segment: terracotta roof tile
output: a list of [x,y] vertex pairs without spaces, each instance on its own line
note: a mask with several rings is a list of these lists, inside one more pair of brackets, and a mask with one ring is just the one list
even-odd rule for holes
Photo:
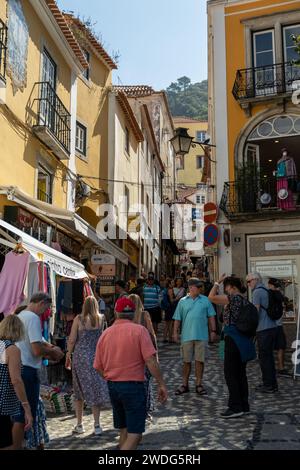
[[84,68],[88,68],[88,63],[76,39],[75,38],[73,33],[69,27],[67,22],[64,16],[58,7],[55,0],[44,0],[61,30],[66,39],[73,51],[76,57]]
[[206,120],[200,120],[185,116],[173,116],[173,121],[176,123],[181,123],[179,122],[186,123],[208,123],[208,121]]
[[138,142],[143,142],[144,138],[142,131],[140,128],[133,111],[129,103],[126,95],[121,91],[115,91],[116,96],[119,103],[126,117],[127,118],[131,128]]
[[84,34],[85,38],[92,46],[95,50],[95,52],[99,54],[100,57],[111,70],[118,68],[117,65],[111,57],[106,51],[103,47],[99,41],[88,28],[84,24],[80,19],[73,16],[72,14],[63,12],[63,14],[67,23],[71,29],[73,25],[79,29]]
[[114,88],[121,91],[126,94],[128,98],[140,97],[149,96],[153,94],[155,90],[151,87],[147,85],[130,85],[128,86],[115,86]]

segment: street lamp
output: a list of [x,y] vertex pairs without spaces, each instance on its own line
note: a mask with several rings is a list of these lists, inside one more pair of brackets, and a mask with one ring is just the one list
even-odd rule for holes
[[188,132],[188,129],[180,127],[175,130],[175,135],[170,141],[173,146],[176,155],[179,156],[185,156],[185,154],[189,153],[193,138],[189,136]]
[[175,135],[170,141],[174,149],[176,155],[184,157],[185,155],[189,153],[191,146],[194,148],[198,145],[201,147],[204,152],[204,156],[208,158],[210,161],[215,162],[210,157],[208,147],[215,147],[215,145],[209,144],[209,138],[202,143],[197,141],[193,141],[193,138],[188,135],[188,129],[180,127],[175,130]]

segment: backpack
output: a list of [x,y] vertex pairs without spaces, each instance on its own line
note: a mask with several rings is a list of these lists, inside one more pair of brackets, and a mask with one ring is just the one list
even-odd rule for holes
[[248,337],[255,337],[257,328],[258,327],[259,319],[258,311],[254,304],[253,304],[246,299],[241,296],[243,300],[243,303],[241,307],[240,313],[235,323],[237,330],[242,334]]
[[258,287],[268,292],[268,296],[269,304],[267,309],[261,305],[261,308],[266,311],[268,315],[271,320],[276,321],[280,319],[283,315],[283,300],[284,300],[283,296],[280,291],[268,289],[263,287]]

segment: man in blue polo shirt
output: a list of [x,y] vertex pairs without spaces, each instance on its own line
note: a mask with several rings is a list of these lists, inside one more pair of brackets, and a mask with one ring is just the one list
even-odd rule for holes
[[178,342],[178,335],[179,327],[181,327],[181,346],[183,361],[183,384],[176,390],[175,394],[180,395],[189,392],[189,380],[193,356],[195,359],[196,393],[200,395],[208,394],[202,384],[202,379],[204,370],[205,354],[206,344],[209,338],[209,329],[212,341],[216,340],[216,323],[215,319],[216,313],[211,303],[208,298],[200,294],[203,284],[198,278],[190,278],[188,282],[189,294],[180,300],[173,317],[174,323],[174,328],[173,333],[174,341]]

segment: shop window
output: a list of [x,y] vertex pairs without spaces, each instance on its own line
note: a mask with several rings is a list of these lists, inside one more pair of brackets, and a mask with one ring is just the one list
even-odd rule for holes
[[53,180],[53,176],[50,171],[49,171],[44,167],[41,165],[39,165],[38,170],[38,177],[37,194],[37,198],[38,200],[52,204],[52,194]]
[[[288,323],[294,323],[297,321],[298,309],[298,300],[299,296],[297,279],[298,277],[298,270],[297,261],[294,259],[278,259],[266,260],[265,259],[250,262],[250,272],[259,272],[262,277],[264,285],[267,286],[269,278],[275,278],[281,283],[281,291],[285,297],[284,306],[283,322]],[[276,242],[272,242],[276,249]]]

